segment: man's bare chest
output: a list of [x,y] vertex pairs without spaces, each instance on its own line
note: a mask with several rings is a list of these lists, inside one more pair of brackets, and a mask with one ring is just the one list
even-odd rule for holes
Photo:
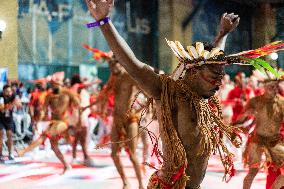
[[279,108],[278,110],[275,106],[276,104],[273,105],[272,103],[268,104],[269,103],[260,103],[256,106],[255,113],[255,117],[258,125],[277,125],[281,124],[282,120],[282,112],[281,112]]
[[175,115],[173,115],[176,121],[176,125],[175,125],[186,149],[191,148],[191,149],[196,147],[195,146],[199,143],[196,141],[200,140],[200,132],[198,127],[197,126],[197,114],[195,109],[193,105],[191,104],[186,100],[179,100],[177,103],[176,111],[177,110]]

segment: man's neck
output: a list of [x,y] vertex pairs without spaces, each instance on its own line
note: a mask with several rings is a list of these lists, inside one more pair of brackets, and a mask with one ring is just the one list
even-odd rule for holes
[[180,79],[182,86],[182,87],[186,92],[191,94],[195,96],[196,97],[203,99],[205,99],[199,95],[198,94],[194,88],[192,84],[193,83],[189,83],[191,82],[185,79],[181,80]]

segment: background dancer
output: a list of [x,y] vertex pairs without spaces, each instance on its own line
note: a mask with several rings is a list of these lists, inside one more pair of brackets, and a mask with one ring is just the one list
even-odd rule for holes
[[[249,171],[243,182],[243,189],[248,189],[251,187],[253,180],[261,167],[263,166],[261,159],[263,154],[267,155],[266,156],[266,162],[272,166],[278,168],[283,166],[284,160],[284,144],[281,139],[280,132],[281,124],[284,120],[284,99],[279,94],[279,81],[271,81],[267,80],[265,84],[265,93],[262,95],[251,99],[245,109],[245,113],[236,123],[241,123],[245,121],[250,115],[254,115],[256,123],[255,128],[251,136],[249,137],[244,154],[244,161],[249,167]],[[283,183],[282,176],[279,176],[279,179],[276,180],[273,189],[279,188]]]
[[[112,152],[111,155],[115,165],[122,179],[123,183],[123,188],[125,189],[130,188],[121,162],[119,157],[119,153],[122,147],[124,147],[128,154],[130,159],[133,164],[135,171],[139,184],[139,189],[143,189],[143,186],[141,172],[138,160],[136,153],[137,143],[138,138],[137,137],[132,140],[128,142],[118,142],[121,141],[125,141],[134,137],[138,135],[138,125],[139,117],[135,110],[127,115],[128,111],[129,110],[135,94],[138,92],[135,81],[129,76],[124,69],[118,62],[115,57],[111,57],[113,58],[107,59],[110,67],[111,73],[110,79],[107,84],[105,93],[100,95],[100,96],[108,99],[109,96],[105,94],[108,94],[114,94],[114,101],[113,124],[111,134],[111,142],[112,140],[111,148]],[[108,100],[104,100],[98,97],[98,104],[101,99],[104,102],[108,102]],[[105,110],[105,104],[99,109]]]
[[19,156],[23,156],[27,152],[31,151],[36,147],[42,144],[47,138],[50,140],[51,148],[54,152],[58,159],[63,163],[64,167],[63,174],[68,170],[72,168],[70,164],[66,160],[60,150],[58,145],[58,141],[62,138],[65,138],[67,142],[70,142],[68,131],[68,122],[67,115],[68,111],[78,109],[80,105],[80,101],[77,95],[70,92],[69,90],[62,87],[63,84],[61,80],[51,80],[52,88],[52,92],[46,96],[44,106],[44,110],[46,118],[48,118],[48,111],[50,108],[51,114],[51,119],[50,123],[48,127],[38,139],[34,141],[25,149],[17,152]]
[[[72,144],[72,156],[74,161],[76,158],[77,146],[78,142],[79,142],[82,148],[82,150],[84,158],[84,165],[89,167],[93,167],[94,163],[88,153],[88,147],[87,143],[89,135],[89,131],[88,133],[89,128],[88,117],[90,113],[90,108],[87,108],[83,110],[73,110],[70,112],[69,119],[69,125],[71,125],[74,132],[74,140]],[[71,81],[71,90],[78,94],[80,98],[80,103],[81,109],[90,105],[90,95],[87,90],[83,87],[84,84],[83,84],[79,75],[76,74],[72,76]],[[83,85],[80,87],[77,85]]]

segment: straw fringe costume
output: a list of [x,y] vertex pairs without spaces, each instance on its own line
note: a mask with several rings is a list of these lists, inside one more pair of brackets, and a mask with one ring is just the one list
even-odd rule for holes
[[162,169],[167,175],[165,179],[159,178],[156,172],[150,177],[149,183],[147,189],[180,189],[185,187],[188,180],[189,180],[185,173],[185,168],[186,170],[187,164],[186,153],[181,140],[180,139],[177,132],[172,119],[173,109],[175,105],[175,100],[176,95],[175,84],[173,81],[166,77],[161,77],[162,84],[161,105],[161,123],[160,127],[161,137],[163,141],[163,146],[164,152],[163,157],[164,163]]
[[187,167],[187,161],[185,149],[173,122],[172,118],[179,100],[183,100],[185,99],[190,102],[190,106],[196,109],[198,121],[198,127],[202,135],[201,148],[198,155],[210,156],[211,152],[219,152],[222,162],[225,167],[225,173],[233,177],[234,171],[232,159],[233,155],[229,152],[222,140],[222,136],[226,135],[232,142],[235,138],[235,129],[230,126],[224,125],[221,119],[221,109],[216,97],[212,97],[210,100],[213,105],[218,109],[217,114],[214,112],[208,102],[186,88],[182,81],[176,81],[166,76],[161,76],[162,85],[161,104],[161,115],[160,119],[161,121],[160,130],[163,143],[163,154],[161,155],[164,161],[161,170],[166,175],[165,178],[159,178],[157,172],[152,175],[148,185],[148,189],[180,189],[185,187],[187,182],[190,178],[186,176],[185,171]]

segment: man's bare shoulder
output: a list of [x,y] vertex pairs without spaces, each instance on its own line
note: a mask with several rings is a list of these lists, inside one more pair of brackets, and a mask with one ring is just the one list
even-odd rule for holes
[[73,92],[70,90],[66,88],[62,89],[60,94],[63,95],[73,96],[71,97],[75,96],[73,97],[80,96],[78,94]]

